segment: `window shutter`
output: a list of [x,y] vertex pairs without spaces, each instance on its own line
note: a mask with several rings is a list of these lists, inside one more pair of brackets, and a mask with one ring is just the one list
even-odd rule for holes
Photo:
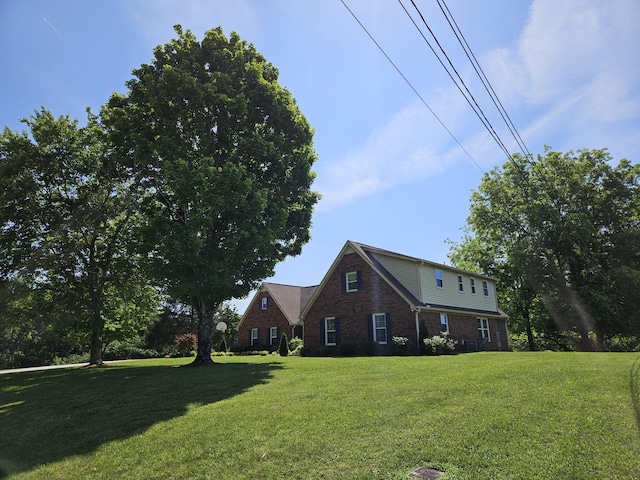
[[248,345],[251,346],[252,344],[252,329],[249,329],[248,334]]
[[277,327],[276,330],[276,339],[277,345],[279,345],[280,337],[281,336],[280,331],[280,327]]
[[342,293],[346,293],[347,288],[346,281],[346,273],[342,273],[340,274],[341,284],[341,289]]
[[324,345],[325,343],[325,320],[326,319],[322,318],[320,320],[320,341],[321,345]]
[[335,318],[335,328],[336,330],[335,335],[336,341],[336,345],[339,345],[340,343],[340,320],[339,318]]
[[373,327],[373,315],[367,315],[367,322],[368,338],[370,342],[374,342]]
[[358,292],[362,290],[362,273],[359,269],[357,272]]
[[391,328],[390,313],[385,313],[386,319],[387,340],[387,343],[391,343],[392,334],[391,332]]

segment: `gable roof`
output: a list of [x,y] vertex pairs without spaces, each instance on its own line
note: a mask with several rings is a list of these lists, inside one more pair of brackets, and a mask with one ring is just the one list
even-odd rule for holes
[[301,325],[300,316],[301,312],[318,286],[303,287],[264,282],[248,306],[238,326],[243,322],[248,313],[252,310],[253,306],[258,300],[261,293],[267,292],[271,298],[286,318],[290,325]]
[[[347,241],[327,272],[319,286],[315,290],[311,298],[301,312],[301,318],[303,319],[319,294],[323,289],[343,256],[350,253],[356,253],[402,297],[412,309],[416,309],[436,307],[455,310],[466,310],[461,308],[427,304],[424,300],[419,298],[420,294],[410,287],[408,280],[397,274],[392,274],[383,264],[400,266],[411,274],[418,274],[418,269],[422,266],[427,266],[456,273],[496,282],[496,279],[485,275],[464,271],[453,267],[418,258],[405,255],[351,241]],[[502,311],[481,311],[476,312],[493,315],[506,316]]]

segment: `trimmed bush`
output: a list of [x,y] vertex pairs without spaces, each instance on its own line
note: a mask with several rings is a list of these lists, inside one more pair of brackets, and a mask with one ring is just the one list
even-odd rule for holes
[[287,356],[289,353],[288,345],[288,341],[287,337],[285,333],[282,333],[280,340],[278,351],[281,357],[282,356]]

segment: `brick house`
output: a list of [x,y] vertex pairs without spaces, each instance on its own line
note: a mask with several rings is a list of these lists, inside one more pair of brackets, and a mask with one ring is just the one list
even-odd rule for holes
[[408,353],[418,353],[421,324],[426,327],[428,337],[445,332],[458,343],[458,348],[464,351],[509,349],[507,316],[498,308],[494,278],[368,246],[348,240],[301,312],[300,317],[304,326],[304,345],[310,354],[347,352],[386,354],[391,352],[393,336],[409,338]]
[[308,287],[291,286],[264,282],[247,308],[238,325],[238,346],[243,349],[252,347],[258,350],[273,350],[278,348],[281,334],[285,332],[289,339],[303,336],[303,331],[300,314],[306,304],[315,290],[316,286]]

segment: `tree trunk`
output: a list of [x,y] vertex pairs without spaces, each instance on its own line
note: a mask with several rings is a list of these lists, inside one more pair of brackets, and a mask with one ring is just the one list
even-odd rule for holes
[[523,314],[525,321],[525,326],[528,343],[529,351],[535,351],[536,349],[531,323],[530,314],[529,308],[525,306]]
[[103,365],[102,354],[102,341],[103,321],[99,311],[93,313],[92,329],[91,333],[90,354],[90,365],[96,365],[98,366]]
[[198,334],[197,351],[196,356],[191,365],[196,366],[214,365],[211,355],[212,351],[213,318],[214,308],[207,308],[202,298],[196,297],[193,301],[193,308],[198,318]]

